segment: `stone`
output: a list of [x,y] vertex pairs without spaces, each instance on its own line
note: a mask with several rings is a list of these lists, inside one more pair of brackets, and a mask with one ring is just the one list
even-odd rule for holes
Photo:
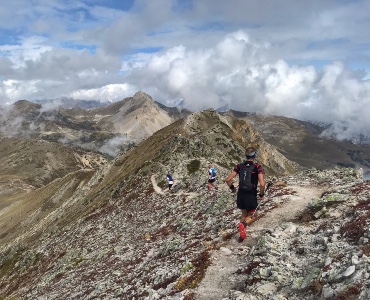
[[344,274],[343,270],[333,269],[332,269],[327,272],[328,276],[328,279],[327,279],[329,283],[334,283],[339,282],[343,279],[344,275]]
[[335,233],[339,233],[341,228],[341,226],[335,225],[333,228]]
[[319,235],[315,237],[314,242],[315,245],[319,245],[326,246],[328,241],[327,237],[321,236],[323,235]]
[[333,234],[331,240],[332,238],[332,242],[338,242],[340,239],[340,234]]
[[271,268],[261,268],[260,267],[259,272],[261,276],[262,277],[266,278],[270,276],[271,276],[272,272],[271,274]]
[[231,255],[232,253],[233,252],[229,249],[224,247],[221,247],[220,250],[227,255]]
[[335,291],[328,285],[324,285],[322,289],[322,291],[321,295],[323,299],[331,298],[335,296]]
[[284,231],[285,233],[289,233],[290,234],[295,233],[297,227],[293,224],[292,223],[288,223],[285,228]]
[[278,295],[274,295],[272,299],[273,300],[287,300],[287,298],[279,294]]
[[360,261],[359,260],[357,255],[353,255],[352,258],[352,264],[355,265],[359,264]]
[[326,207],[324,206],[322,209],[314,214],[314,217],[317,219],[325,215],[327,211]]
[[336,210],[330,210],[327,214],[329,217],[336,218],[336,219],[341,217],[342,215],[342,214],[340,211]]
[[355,271],[356,269],[354,265],[353,265],[349,267],[348,267],[343,274],[343,276],[348,277],[352,275]]
[[332,260],[330,256],[328,256],[325,260],[324,266],[327,266],[331,264]]

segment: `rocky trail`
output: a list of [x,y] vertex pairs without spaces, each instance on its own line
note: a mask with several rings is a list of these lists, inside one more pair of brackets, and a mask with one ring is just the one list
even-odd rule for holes
[[[158,184],[156,180],[156,176],[154,173],[151,177],[151,182],[154,189],[157,194],[159,194],[163,195],[167,193],[168,195],[168,189],[165,190],[158,186]],[[181,192],[179,193],[173,192],[173,195],[184,195],[194,197],[200,194],[197,193],[187,192]],[[174,185],[173,188],[174,190],[176,187],[176,185]],[[167,185],[166,186],[167,188]]]
[[160,194],[164,194],[164,193],[161,187],[159,187],[156,181],[156,178],[154,174],[151,177],[151,179],[152,185],[156,193]]
[[[278,227],[282,223],[293,220],[307,205],[312,199],[320,196],[324,190],[323,188],[319,189],[308,186],[300,186],[297,185],[288,187],[293,191],[294,197],[291,196],[289,201],[284,202],[284,204],[268,213],[249,226],[247,230],[248,238],[242,243],[238,243],[238,233],[235,234],[232,239],[225,243],[225,245],[218,250],[213,252],[211,259],[212,263],[207,270],[205,277],[196,290],[195,295],[195,299],[200,300],[206,300],[229,299],[229,291],[237,289],[241,282],[237,273],[238,269],[246,264],[246,259],[260,237],[263,231]],[[267,199],[265,205],[260,205],[261,213],[264,209],[264,207],[272,199]]]

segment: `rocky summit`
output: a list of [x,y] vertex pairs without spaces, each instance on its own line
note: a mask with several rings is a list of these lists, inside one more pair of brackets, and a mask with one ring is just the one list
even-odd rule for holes
[[[368,228],[370,212],[370,183],[364,180],[361,169],[338,167],[322,170],[306,168],[284,156],[248,121],[211,110],[189,114],[162,128],[110,161],[84,165],[29,191],[14,195],[1,205],[0,215],[10,222],[0,222],[0,299],[183,299],[240,299],[370,299],[370,232]],[[257,160],[264,168],[267,182],[272,182],[265,199],[258,208],[258,220],[247,228],[247,239],[239,244],[237,226],[240,215],[235,203],[235,197],[223,182],[235,165],[243,161],[245,148],[248,144],[258,148]],[[217,170],[218,190],[207,191],[207,169],[210,162]],[[172,174],[174,181],[173,191],[169,192],[165,185],[168,172]]]

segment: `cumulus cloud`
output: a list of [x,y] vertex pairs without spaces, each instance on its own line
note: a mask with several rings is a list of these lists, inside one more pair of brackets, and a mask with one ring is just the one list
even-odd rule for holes
[[121,100],[126,97],[132,96],[135,91],[131,89],[131,87],[127,84],[110,84],[100,88],[88,89],[82,89],[72,92],[69,96],[76,99],[93,100],[99,99],[103,99],[106,101],[113,101],[113,102]]
[[269,59],[269,54],[273,47],[268,43],[260,43],[250,38],[245,32],[238,31],[228,35],[212,48],[196,50],[188,49],[184,46],[177,46],[159,54],[153,55],[146,65],[133,69],[129,78],[132,83],[145,90],[149,86],[155,86],[156,90],[151,90],[155,99],[168,99],[172,101],[179,99],[184,99],[185,106],[193,110],[199,110],[211,107],[218,107],[227,104],[229,108],[240,110],[279,115],[306,120],[329,123],[333,124],[331,130],[337,133],[339,138],[343,139],[359,133],[370,135],[369,124],[366,117],[370,112],[370,107],[366,104],[369,100],[370,94],[370,81],[363,78],[366,73],[350,70],[343,62],[334,62],[325,66],[321,71],[311,66],[289,65],[286,61]]
[[367,15],[370,8],[370,1],[307,1],[283,0],[275,3],[267,0],[257,1],[234,0],[230,2],[219,0],[187,1],[171,0],[135,1],[124,9],[114,1],[34,1],[18,0],[0,6],[0,28],[6,34],[0,36],[0,103],[10,103],[22,99],[34,100],[38,99],[68,97],[106,101],[115,101],[134,94],[138,89],[147,92],[156,100],[165,104],[181,102],[194,111],[210,107],[216,108],[222,106],[244,111],[252,111],[334,124],[326,134],[336,133],[341,138],[362,134],[369,134],[368,113],[370,56],[368,49],[370,38],[367,31],[370,21]]

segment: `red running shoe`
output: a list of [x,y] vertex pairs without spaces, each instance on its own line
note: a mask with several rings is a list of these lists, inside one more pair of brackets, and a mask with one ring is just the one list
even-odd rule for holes
[[239,240],[240,242],[244,240],[244,238],[245,240],[247,236],[246,229],[245,225],[244,225],[241,221],[238,225],[240,236]]

